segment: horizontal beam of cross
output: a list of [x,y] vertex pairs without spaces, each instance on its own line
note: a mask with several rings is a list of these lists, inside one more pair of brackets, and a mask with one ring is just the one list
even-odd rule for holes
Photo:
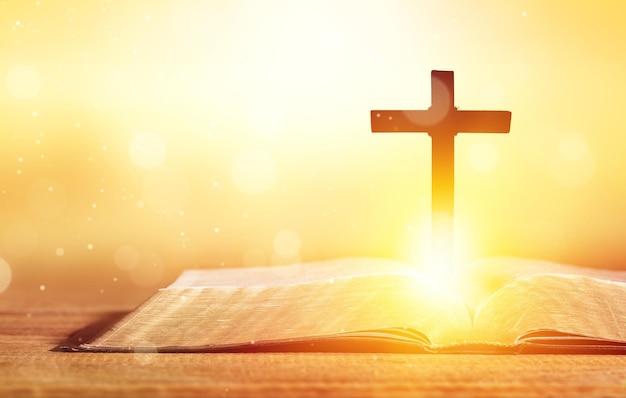
[[371,111],[371,124],[373,132],[426,132],[445,131],[456,134],[457,132],[470,133],[476,132],[487,133],[508,133],[511,120],[511,111],[477,111],[452,109],[439,116],[431,110],[414,110],[410,111],[394,110],[377,110]]

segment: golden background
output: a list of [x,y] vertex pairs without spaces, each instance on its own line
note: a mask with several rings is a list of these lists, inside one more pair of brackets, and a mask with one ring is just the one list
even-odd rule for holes
[[596,267],[626,268],[626,172],[626,73],[626,3],[575,1],[224,1],[0,0],[0,284],[0,290],[21,285],[34,290],[88,288],[105,295],[125,286],[150,289],[166,285],[185,268],[278,264],[346,256],[382,256],[423,264],[428,249],[430,213],[430,138],[425,134],[371,134],[369,122],[370,109],[426,109],[430,104],[430,70],[455,70],[456,104],[460,109],[510,110],[513,114],[510,134],[459,134],[456,139],[456,209],[458,257],[462,260],[495,255],[535,257]]

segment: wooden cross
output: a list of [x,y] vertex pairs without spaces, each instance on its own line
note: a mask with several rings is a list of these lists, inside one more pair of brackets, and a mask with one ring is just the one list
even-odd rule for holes
[[452,265],[453,237],[454,190],[454,136],[460,132],[508,133],[510,128],[511,112],[505,111],[459,111],[454,105],[454,73],[450,71],[438,71],[431,71],[432,103],[428,110],[405,111],[397,110],[371,110],[371,122],[372,132],[427,132],[432,139],[432,215],[431,256],[435,262],[443,263],[434,265],[448,268]]

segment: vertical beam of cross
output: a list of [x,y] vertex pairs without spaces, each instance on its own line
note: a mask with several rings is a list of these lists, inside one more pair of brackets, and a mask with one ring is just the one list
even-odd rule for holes
[[427,132],[432,140],[432,194],[431,237],[431,261],[443,271],[451,267],[453,258],[454,178],[454,137],[459,132],[508,133],[510,129],[511,111],[459,111],[454,104],[454,75],[452,71],[440,71],[432,70],[431,75],[431,90],[432,100],[431,107],[427,110],[404,111],[398,110],[371,110],[371,132]]

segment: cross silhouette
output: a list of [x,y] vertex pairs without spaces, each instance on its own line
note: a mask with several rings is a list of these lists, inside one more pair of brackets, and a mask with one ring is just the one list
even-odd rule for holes
[[447,269],[452,265],[453,247],[454,180],[454,136],[460,132],[508,133],[510,128],[511,112],[505,111],[470,111],[458,110],[454,105],[454,73],[450,71],[440,71],[432,70],[431,75],[432,104],[428,110],[403,111],[399,110],[371,110],[371,132],[427,132],[432,139],[432,179],[431,258],[441,264],[433,264]]

